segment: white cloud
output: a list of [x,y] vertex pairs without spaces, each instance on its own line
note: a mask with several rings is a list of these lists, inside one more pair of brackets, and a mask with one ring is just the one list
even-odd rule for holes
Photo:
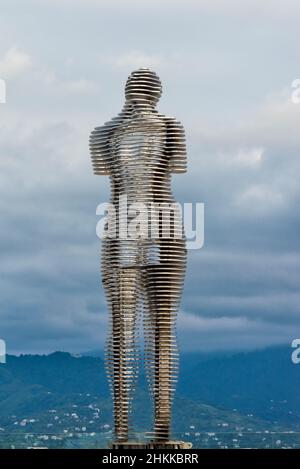
[[263,156],[264,150],[263,148],[255,148],[251,149],[240,149],[235,156],[234,159],[236,162],[242,165],[249,166],[256,166],[260,165]]
[[179,314],[178,327],[179,343],[184,345],[185,350],[203,350],[207,351],[212,350],[228,350],[261,348],[276,344],[283,344],[290,343],[294,336],[294,326],[287,324],[278,324],[265,322],[259,319],[250,319],[245,317],[231,318],[227,317],[213,318],[205,318],[189,313],[184,312]]
[[3,57],[0,61],[0,74],[1,78],[8,79],[14,78],[18,76],[22,75],[22,73],[31,68],[32,64],[32,60],[31,56],[17,47],[13,46],[5,53]]
[[96,84],[90,80],[82,79],[78,79],[80,80],[68,81],[61,83],[62,88],[67,92],[73,93],[76,94],[84,94],[94,92],[97,88]]
[[296,17],[300,14],[299,2],[296,0],[287,0],[283,3],[275,1],[270,1],[262,2],[259,0],[245,0],[241,2],[238,0],[185,0],[185,3],[180,0],[143,0],[143,3],[139,0],[31,0],[33,4],[58,5],[64,5],[68,7],[90,8],[103,8],[109,6],[115,9],[116,7],[128,9],[147,8],[163,9],[176,8],[193,9],[198,12],[209,12],[217,14],[228,14],[240,16],[248,15],[267,14],[273,17],[287,17],[291,18]]
[[65,69],[71,65],[67,59],[63,67],[60,69],[60,73],[53,69],[49,67],[41,64],[37,64],[33,74],[34,79],[39,86],[44,87],[45,91],[49,90],[51,88],[54,92],[61,93],[68,95],[74,94],[83,95],[93,93],[97,88],[96,83],[92,80],[81,78],[75,79],[64,76]]
[[147,68],[155,67],[159,65],[163,62],[163,58],[161,56],[153,54],[148,54],[141,51],[136,50],[132,50],[122,54],[116,55],[101,55],[99,58],[99,63],[106,64],[110,64],[114,67],[121,68],[132,68],[149,67]]
[[260,147],[255,147],[251,148],[241,148],[231,153],[222,153],[224,152],[219,153],[218,157],[221,163],[225,165],[241,167],[256,168],[260,166],[262,161],[264,152],[264,148]]
[[285,202],[284,195],[280,191],[262,184],[260,185],[254,184],[246,189],[241,193],[236,194],[236,198],[235,201],[236,205],[252,212],[263,212],[278,209],[283,207]]
[[231,331],[244,329],[249,327],[249,323],[250,324],[254,323],[243,317],[222,317],[214,318],[216,317],[209,318],[200,316],[185,312],[179,314],[178,321],[179,326],[182,331],[187,330],[197,332],[201,331],[203,334],[205,331],[216,332],[221,330],[224,331],[229,330]]

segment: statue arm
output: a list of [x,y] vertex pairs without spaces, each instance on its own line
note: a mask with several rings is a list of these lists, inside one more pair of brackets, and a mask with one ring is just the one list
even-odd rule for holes
[[111,158],[111,154],[109,142],[109,138],[111,134],[111,130],[110,126],[106,124],[105,126],[95,128],[91,133],[89,141],[90,153],[94,174],[99,175],[110,175]]
[[186,172],[187,168],[187,156],[186,151],[185,132],[183,127],[181,123],[175,119],[171,118],[167,118],[166,122],[167,124],[167,129],[166,152],[169,159],[169,164],[170,172],[175,173],[182,173]]

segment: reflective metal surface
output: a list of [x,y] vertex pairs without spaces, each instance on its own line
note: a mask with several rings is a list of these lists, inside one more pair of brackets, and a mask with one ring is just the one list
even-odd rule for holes
[[[110,335],[107,342],[106,362],[114,403],[115,434],[117,441],[126,441],[131,433],[130,418],[132,401],[136,385],[140,355],[138,335],[139,318],[143,315],[146,372],[154,407],[153,431],[148,435],[155,440],[168,440],[170,436],[171,407],[178,371],[178,357],[175,324],[181,297],[186,265],[186,250],[184,236],[180,238],[161,236],[163,228],[161,222],[155,236],[134,239],[106,238],[102,245],[102,277],[110,312]],[[119,115],[92,132],[90,138],[90,150],[94,174],[110,176],[112,194],[111,201],[116,206],[117,216],[115,224],[119,227],[126,210],[119,207],[119,197],[126,195],[128,204],[139,203],[149,206],[153,203],[175,203],[171,190],[171,173],[181,173],[186,171],[186,153],[184,129],[176,119],[162,115],[155,108],[162,92],[160,80],[156,74],[148,69],[140,69],[129,75],[125,90],[126,101],[122,111]],[[148,217],[146,212],[142,217]]]

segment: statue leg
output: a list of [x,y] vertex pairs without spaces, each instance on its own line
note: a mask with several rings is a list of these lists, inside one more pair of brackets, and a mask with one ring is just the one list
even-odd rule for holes
[[168,440],[170,436],[171,411],[178,371],[178,355],[176,335],[176,319],[181,297],[185,268],[185,250],[183,245],[180,249],[175,246],[175,250],[172,256],[168,256],[168,249],[166,249],[166,260],[163,259],[163,251],[161,251],[162,262],[159,266],[147,267],[144,272],[144,287],[147,292],[147,303],[145,307],[144,325],[145,335],[145,358],[146,372],[154,405],[154,440]]
[[122,441],[128,440],[128,436],[131,429],[129,419],[131,411],[132,401],[138,370],[139,353],[138,344],[138,330],[137,323],[139,315],[140,283],[140,270],[137,268],[115,268],[105,273],[104,282],[111,313],[110,324],[110,334],[107,341],[106,356],[106,363],[108,375],[112,392],[114,408],[115,436],[117,440]]

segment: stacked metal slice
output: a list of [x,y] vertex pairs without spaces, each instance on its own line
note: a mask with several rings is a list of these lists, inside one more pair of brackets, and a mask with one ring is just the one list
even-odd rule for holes
[[161,82],[157,75],[148,69],[143,68],[131,73],[125,87],[126,102],[120,114],[91,133],[90,150],[94,173],[98,175],[109,175],[111,183],[111,203],[114,209],[107,217],[107,232],[102,244],[102,278],[110,311],[110,333],[107,343],[106,363],[114,402],[115,434],[118,441],[126,441],[131,435],[130,417],[140,358],[138,331],[139,319],[143,311],[145,338],[145,360],[147,375],[154,406],[154,424],[149,436],[155,440],[168,440],[170,436],[171,408],[178,371],[178,355],[176,337],[176,319],[181,298],[186,264],[186,250],[183,230],[173,228],[181,223],[181,214],[175,209],[171,211],[171,223],[166,230],[164,212],[176,204],[171,189],[171,173],[181,173],[186,171],[186,151],[184,129],[178,120],[159,114],[155,107],[162,93]]

